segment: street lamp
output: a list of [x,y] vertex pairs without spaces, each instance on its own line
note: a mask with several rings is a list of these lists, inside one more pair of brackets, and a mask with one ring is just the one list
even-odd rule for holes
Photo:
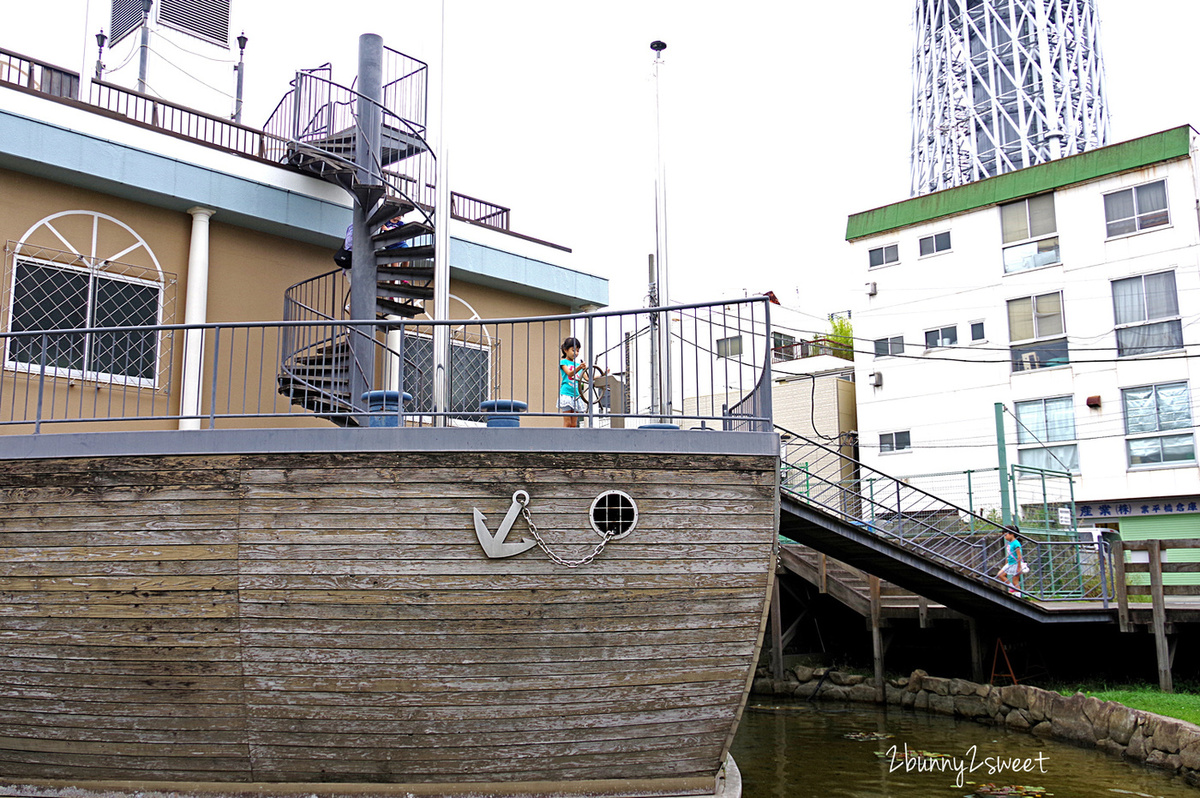
[[103,51],[106,45],[108,38],[102,29],[96,36],[99,51],[96,63],[95,74],[96,80],[101,80],[103,75],[104,65],[102,61],[103,55]]
[[232,119],[236,122],[240,124],[242,120],[243,92],[244,74],[244,52],[248,39],[243,31],[237,38],[239,49],[239,62],[233,67],[237,75],[235,112]]
[[[658,307],[670,306],[668,271],[665,173],[662,156],[661,117],[659,103],[659,68],[662,63],[662,53],[667,47],[666,43],[656,39],[649,45],[655,56],[654,68],[656,142],[655,218],[656,250],[655,260]],[[664,422],[668,421],[673,411],[672,397],[669,324],[663,324],[655,314],[651,317],[656,324],[655,337],[658,349],[658,372],[655,378],[658,385],[658,411]]]

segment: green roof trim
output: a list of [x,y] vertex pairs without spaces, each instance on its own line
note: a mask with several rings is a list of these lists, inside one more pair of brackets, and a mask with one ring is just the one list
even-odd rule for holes
[[1189,155],[1192,127],[1185,125],[1140,138],[918,197],[849,216],[846,237],[849,241],[1075,184]]

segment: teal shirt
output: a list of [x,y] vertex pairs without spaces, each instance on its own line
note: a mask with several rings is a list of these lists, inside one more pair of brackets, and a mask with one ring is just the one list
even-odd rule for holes
[[579,397],[578,378],[574,377],[568,376],[566,368],[576,366],[576,362],[567,358],[560,359],[560,395],[575,397]]
[[1021,542],[1017,539],[1012,540],[1014,541],[1007,542],[1007,561],[1009,565],[1014,565],[1018,564],[1019,556],[1021,549]]

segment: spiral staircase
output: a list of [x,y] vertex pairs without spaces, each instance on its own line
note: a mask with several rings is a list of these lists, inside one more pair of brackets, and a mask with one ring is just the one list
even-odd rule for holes
[[[434,196],[435,156],[425,140],[424,111],[426,65],[385,47],[385,63],[401,76],[389,82],[385,73],[381,102],[366,101],[380,123],[368,152],[359,153],[362,94],[330,81],[328,66],[300,71],[266,127],[286,131],[287,146],[281,160],[294,169],[338,185],[350,193],[366,220],[373,246],[372,260],[375,273],[375,315],[377,319],[410,319],[425,312],[424,303],[434,297]],[[355,400],[352,376],[357,369],[360,385],[375,386],[375,370],[358,362],[349,335],[354,334],[374,350],[372,360],[398,356],[365,329],[345,326],[349,311],[349,282],[357,275],[337,269],[291,286],[285,293],[285,320],[314,322],[318,324],[291,328],[284,334],[277,389],[293,403],[344,427],[360,424],[354,413],[364,408]]]

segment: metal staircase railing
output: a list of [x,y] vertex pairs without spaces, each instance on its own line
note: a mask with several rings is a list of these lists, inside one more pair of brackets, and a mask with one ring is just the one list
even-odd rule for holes
[[[278,379],[279,391],[298,404],[341,423],[363,407],[349,395],[349,376],[352,368],[362,375],[366,384],[379,384],[382,374],[366,374],[362,365],[354,358],[348,335],[368,336],[376,349],[376,369],[388,368],[382,364],[393,362],[400,356],[383,341],[368,335],[362,327],[346,325],[347,315],[344,309],[349,286],[341,270],[335,270],[290,286],[285,292],[284,321],[310,322],[304,325],[282,327],[280,334],[280,366]],[[410,388],[425,384],[424,370],[407,355],[404,359],[406,373],[410,375]]]
[[[815,507],[834,518],[949,569],[968,576],[997,591],[1007,591],[1010,587],[996,576],[1006,560],[1003,526],[864,464],[833,447],[776,426],[782,438],[780,486],[786,496]],[[1112,594],[1112,564],[1107,544],[1017,531],[1024,557],[1031,570],[1021,578],[1021,594],[1039,601],[1102,600],[1106,609]]]

